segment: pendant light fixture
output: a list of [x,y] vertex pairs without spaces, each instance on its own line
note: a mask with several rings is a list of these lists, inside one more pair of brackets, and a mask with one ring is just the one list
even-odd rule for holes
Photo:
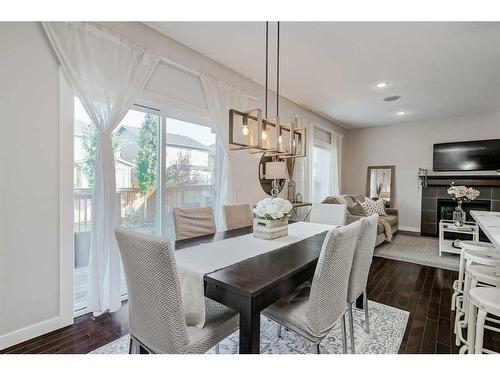
[[281,124],[279,114],[279,91],[280,77],[279,73],[280,65],[280,22],[277,22],[277,39],[276,50],[277,54],[276,63],[276,116],[272,117],[268,117],[268,98],[269,56],[269,22],[266,22],[265,33],[265,49],[266,53],[265,64],[265,98],[264,117],[262,117],[262,110],[256,109],[244,112],[234,109],[230,109],[229,114],[229,145],[231,150],[248,150],[251,154],[264,153],[279,159],[306,157],[306,129],[297,127],[297,119],[295,118],[289,123]]

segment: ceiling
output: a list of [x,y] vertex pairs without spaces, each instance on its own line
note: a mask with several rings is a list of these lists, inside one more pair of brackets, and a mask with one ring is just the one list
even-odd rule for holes
[[[282,22],[281,26],[280,89],[282,95],[322,115],[338,121],[348,129],[418,121],[497,110],[500,102],[500,23],[460,22],[416,22],[400,23],[378,22]],[[259,83],[264,85],[265,27],[264,22],[147,22],[149,26],[191,48]],[[270,55],[274,56],[276,26],[274,22],[270,27]],[[382,98],[398,94],[402,98],[393,102],[385,102]],[[390,83],[386,88],[378,89],[373,85],[382,81]],[[274,60],[272,60],[271,77],[275,77]],[[398,111],[405,111],[406,115],[398,116]]]

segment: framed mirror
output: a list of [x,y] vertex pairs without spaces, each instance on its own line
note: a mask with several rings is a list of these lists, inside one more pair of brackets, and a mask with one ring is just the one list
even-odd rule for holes
[[[259,180],[262,188],[266,194],[272,196],[271,190],[273,189],[273,179],[266,178],[266,163],[275,161],[276,157],[269,155],[272,152],[267,152],[262,154],[259,165]],[[286,178],[277,179],[275,185],[278,191],[277,195],[282,191],[285,185]]]
[[369,166],[367,169],[367,181],[366,196],[375,199],[384,199],[386,207],[394,207],[394,202],[395,170],[395,166]]

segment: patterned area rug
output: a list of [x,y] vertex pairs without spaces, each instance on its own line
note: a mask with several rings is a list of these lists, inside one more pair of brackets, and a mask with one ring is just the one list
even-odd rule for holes
[[[365,354],[397,354],[406,328],[409,312],[385,305],[369,301],[369,311],[371,331],[368,335],[364,329],[364,311],[354,309],[354,321],[356,353]],[[286,329],[282,329],[282,338],[277,338],[277,323],[261,315],[261,353],[272,354],[298,354],[311,353],[313,349],[310,342],[293,332]],[[324,354],[342,354],[342,346],[340,325],[338,324],[321,343],[320,352]],[[93,354],[128,354],[129,340],[130,336],[126,335],[90,353]],[[220,354],[238,354],[239,342],[239,330],[220,343]],[[211,348],[206,354],[215,354],[215,349]],[[348,335],[347,339],[349,343],[349,329],[347,329]]]
[[444,254],[440,258],[439,251],[438,239],[429,237],[424,237],[410,236],[399,234],[396,235],[391,243],[385,243],[375,248],[374,256],[429,266],[450,270],[457,271],[459,266],[459,256],[454,254]]

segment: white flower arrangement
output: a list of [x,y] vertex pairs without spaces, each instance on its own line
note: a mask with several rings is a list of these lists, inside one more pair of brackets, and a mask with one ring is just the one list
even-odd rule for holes
[[280,198],[267,198],[257,203],[259,204],[252,210],[256,216],[262,219],[271,220],[275,220],[280,219],[284,217],[291,217],[291,211],[293,207],[291,203],[287,200]]
[[481,193],[477,190],[472,188],[468,188],[465,186],[458,186],[452,185],[447,191],[448,194],[452,197],[454,201],[461,203],[464,202],[468,202],[476,199],[480,194]]

